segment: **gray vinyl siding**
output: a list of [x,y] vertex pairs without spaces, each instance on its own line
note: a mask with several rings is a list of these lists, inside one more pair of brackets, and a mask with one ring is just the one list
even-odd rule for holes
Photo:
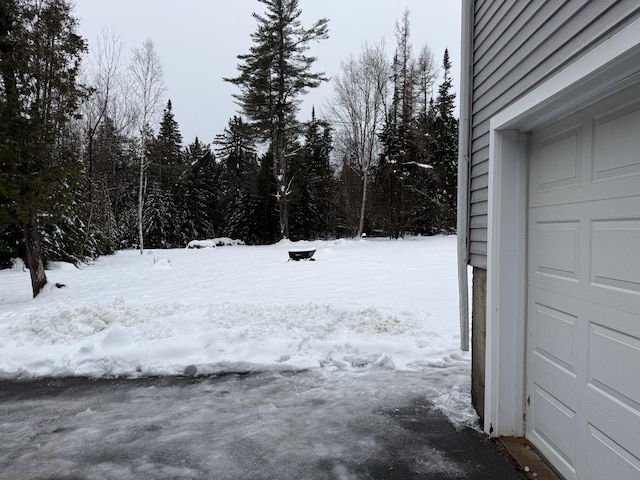
[[470,177],[469,242],[470,265],[486,269],[489,153],[489,121],[496,114],[596,46],[605,39],[640,17],[640,0],[475,0],[474,10],[472,102],[471,127],[471,166]]

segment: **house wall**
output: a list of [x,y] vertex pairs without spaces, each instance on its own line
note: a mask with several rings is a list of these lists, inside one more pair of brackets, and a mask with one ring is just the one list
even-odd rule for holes
[[502,0],[476,0],[473,5],[473,62],[470,137],[471,147],[469,209],[469,263],[475,267],[487,269],[487,226],[489,171],[489,121],[493,116],[592,49],[604,40],[630,23],[640,14],[640,3],[636,0],[536,0],[524,1]]

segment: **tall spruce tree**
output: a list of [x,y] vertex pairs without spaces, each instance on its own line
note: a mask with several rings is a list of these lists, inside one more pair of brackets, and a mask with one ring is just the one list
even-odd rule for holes
[[71,12],[71,3],[67,0],[4,0],[0,5],[0,155],[0,223],[19,223],[23,229],[27,262],[30,272],[33,296],[38,294],[47,281],[45,272],[39,222],[45,218],[55,220],[70,202],[69,195],[72,190],[73,176],[80,168],[75,142],[69,140],[69,124],[77,113],[79,103],[85,92],[78,80],[81,58],[87,49],[86,42],[76,33],[77,21]]
[[287,186],[289,193],[289,224],[290,238],[295,241],[300,240],[311,239],[313,235],[313,224],[316,213],[312,205],[309,189],[309,184],[310,176],[308,159],[304,154],[304,148],[299,141],[290,145],[292,152],[289,157],[290,180]]
[[434,169],[434,175],[437,189],[435,193],[435,199],[439,210],[438,225],[440,231],[449,233],[455,232],[456,224],[457,186],[457,156],[458,134],[458,120],[453,116],[455,98],[455,94],[452,90],[451,64],[448,51],[445,50],[443,60],[444,78],[438,89],[438,95],[432,106],[432,123],[430,127],[433,144],[432,159],[431,163]]
[[420,149],[425,145],[426,131],[423,127],[424,114],[428,105],[427,95],[429,95],[435,74],[431,53],[428,47],[424,45],[417,58],[413,54],[410,39],[409,11],[405,11],[402,21],[396,24],[396,35],[397,43],[393,66],[393,99],[386,118],[384,128],[380,138],[383,145],[383,150],[376,176],[377,197],[376,202],[379,206],[379,212],[384,212],[379,221],[384,231],[392,237],[402,237],[408,231],[423,233],[422,227],[415,220],[414,213],[417,207],[425,202],[423,194],[431,167],[427,160],[429,149]]
[[182,143],[182,136],[180,132],[179,127],[172,110],[172,103],[169,99],[164,110],[158,133],[154,147],[154,155],[152,163],[149,167],[149,176],[151,180],[158,183],[161,189],[166,192],[170,192],[184,169],[184,165],[182,157],[183,150]]
[[332,129],[327,121],[316,118],[314,109],[312,109],[312,120],[306,125],[305,142],[303,149],[303,155],[308,166],[308,189],[312,215],[311,224],[311,236],[326,238],[335,235],[334,226],[336,211],[336,192],[334,175],[330,160],[330,155],[333,148],[332,141]]
[[180,177],[176,186],[175,200],[178,216],[172,220],[178,225],[178,235],[175,241],[176,245],[186,245],[190,240],[198,239],[213,238],[223,223],[217,194],[220,189],[221,165],[217,163],[209,144],[204,144],[197,138],[185,149],[184,156],[186,168]]
[[153,138],[149,136],[149,153],[147,170],[147,189],[148,195],[145,199],[144,211],[145,239],[151,247],[156,248],[169,247],[183,243],[177,222],[173,221],[178,209],[175,198],[178,180],[186,169],[183,159],[182,140],[178,124],[173,115],[172,104],[169,99],[163,113],[157,137]]
[[256,179],[258,175],[259,167],[257,154],[250,126],[243,121],[241,117],[235,116],[229,120],[228,125],[221,134],[216,135],[215,141],[216,147],[216,153],[221,165],[220,183],[218,194],[219,204],[222,210],[223,220],[225,227],[225,234],[231,237],[241,238],[243,227],[249,220],[242,217],[249,214],[250,210],[247,206],[248,201],[256,192]]
[[287,202],[289,177],[287,143],[293,138],[297,126],[296,115],[301,95],[309,88],[317,87],[325,79],[323,74],[310,71],[316,58],[305,55],[311,41],[328,38],[328,19],[317,20],[309,30],[301,26],[300,17],[302,13],[298,0],[259,0],[268,9],[263,16],[254,12],[253,16],[257,22],[257,29],[251,36],[254,43],[248,54],[239,55],[239,76],[224,79],[240,87],[240,94],[233,95],[263,140],[269,142],[272,155],[272,173],[276,186],[276,197],[279,209],[280,235],[286,239],[289,235]]

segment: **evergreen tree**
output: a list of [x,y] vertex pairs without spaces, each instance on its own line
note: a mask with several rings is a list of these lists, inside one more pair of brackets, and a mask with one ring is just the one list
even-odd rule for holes
[[159,184],[153,184],[145,200],[144,207],[143,226],[146,245],[152,248],[170,248],[176,245],[171,241],[179,235],[178,226],[176,222],[178,212],[173,198],[170,193],[162,190]]
[[25,257],[24,244],[24,235],[19,226],[15,224],[7,224],[0,227],[0,270],[3,269],[11,268],[13,264],[13,259]]
[[439,233],[439,213],[440,209],[436,200],[438,187],[436,182],[432,163],[435,144],[432,129],[435,119],[434,100],[430,99],[425,108],[421,110],[415,120],[416,142],[415,146],[416,162],[406,185],[411,199],[407,206],[407,229],[416,234],[430,235]]
[[202,144],[197,137],[186,149],[184,155],[187,166],[177,184],[176,204],[179,215],[174,220],[179,226],[179,236],[176,240],[177,246],[185,246],[190,240],[213,238],[222,225],[222,220],[217,193],[220,188],[221,166],[217,163],[209,145]]
[[270,150],[260,157],[260,168],[257,179],[255,195],[248,196],[245,205],[246,212],[245,216],[249,219],[245,222],[246,234],[242,238],[246,243],[253,244],[270,244],[279,240],[279,207],[276,195],[277,183],[271,174],[273,154]]
[[115,157],[115,182],[113,192],[113,208],[116,224],[116,229],[118,236],[118,248],[135,248],[139,246],[138,214],[139,170],[140,155],[138,149],[138,139],[122,136],[112,139]]
[[238,66],[239,77],[224,79],[240,87],[240,93],[234,96],[262,139],[269,142],[272,155],[272,173],[276,186],[276,197],[279,209],[280,235],[286,239],[289,235],[287,200],[287,188],[290,178],[287,147],[295,132],[299,96],[309,88],[316,87],[325,79],[322,73],[314,73],[310,70],[316,58],[304,55],[311,41],[328,38],[327,19],[318,20],[309,30],[301,27],[299,0],[258,0],[268,8],[264,15],[253,13],[258,25],[252,37],[254,43],[248,54],[237,56],[241,62]]
[[146,180],[148,195],[144,197],[145,202],[150,201],[149,205],[145,204],[144,215],[148,214],[154,216],[153,218],[144,218],[145,232],[150,234],[149,245],[154,248],[165,248],[182,244],[183,239],[177,223],[170,218],[165,219],[155,218],[156,215],[176,213],[178,208],[176,196],[178,187],[177,182],[186,169],[183,159],[182,140],[178,124],[173,115],[171,101],[169,100],[164,110],[157,137],[153,138],[150,133],[146,136],[149,140],[148,147],[148,158],[146,170]]
[[311,215],[311,238],[319,237],[326,238],[335,235],[336,199],[336,192],[334,175],[330,160],[330,156],[332,149],[332,131],[328,122],[316,118],[313,108],[311,121],[307,125],[305,135],[305,144],[303,150],[303,154],[308,167],[307,178]]
[[410,34],[409,14],[406,10],[402,22],[396,24],[397,45],[393,65],[393,101],[386,118],[384,127],[380,138],[383,145],[383,150],[376,174],[376,187],[378,212],[385,212],[377,218],[381,229],[394,238],[402,237],[408,229],[416,233],[416,226],[412,214],[417,206],[425,202],[420,193],[425,187],[426,176],[430,167],[427,162],[428,150],[420,150],[425,131],[421,129],[420,117],[426,109],[426,97],[434,77],[434,72],[428,47],[424,46],[417,58],[413,57]]
[[80,171],[79,158],[74,149],[76,145],[68,141],[70,120],[76,115],[84,90],[77,80],[81,58],[87,48],[85,41],[76,34],[77,21],[71,14],[71,3],[66,0],[5,0],[0,5],[0,139],[0,224],[19,223],[24,231],[27,264],[30,271],[33,295],[36,296],[47,282],[41,240],[39,222],[44,219],[56,221],[69,203],[69,196],[72,191],[73,173]]
[[298,141],[291,145],[292,153],[289,158],[290,180],[286,187],[289,193],[289,220],[290,238],[294,241],[313,238],[314,217],[317,213],[312,204],[309,189],[310,174],[308,158],[304,154],[303,148]]
[[256,179],[258,175],[259,167],[256,150],[250,127],[240,117],[234,116],[229,122],[223,133],[216,136],[216,154],[222,167],[218,194],[219,204],[222,210],[223,217],[222,221],[225,226],[225,234],[232,237],[240,238],[237,225],[243,224],[242,215],[249,212],[246,205],[249,197],[256,193]]
[[437,183],[437,190],[435,194],[435,199],[439,209],[439,229],[443,232],[455,232],[456,224],[457,189],[457,158],[458,136],[458,122],[453,114],[454,108],[455,94],[452,90],[451,63],[449,57],[448,50],[445,50],[443,60],[444,78],[438,89],[438,95],[433,106],[431,133],[433,140],[432,164],[434,169],[434,176]]
[[150,165],[148,174],[149,180],[153,183],[158,183],[161,190],[165,192],[171,192],[174,187],[177,180],[184,169],[184,164],[182,158],[182,138],[177,121],[176,121],[173,113],[171,100],[168,100],[166,108],[164,110],[157,137],[154,146],[154,155]]

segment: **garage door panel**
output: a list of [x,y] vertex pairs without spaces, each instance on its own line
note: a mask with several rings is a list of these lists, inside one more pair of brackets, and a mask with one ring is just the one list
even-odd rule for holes
[[531,354],[539,358],[532,359],[539,367],[544,363],[548,363],[551,370],[559,369],[563,375],[566,374],[575,379],[576,375],[578,331],[578,316],[536,301],[532,305],[530,317],[533,324],[531,330]]
[[534,139],[535,145],[532,155],[536,157],[536,161],[530,171],[530,188],[534,189],[536,193],[533,206],[549,204],[564,203],[576,194],[584,180],[581,164],[583,136],[583,125],[573,123],[546,131]]
[[571,221],[553,221],[547,222],[541,221],[535,223],[535,232],[537,249],[533,267],[537,274],[551,276],[574,281],[578,280],[579,240],[578,230],[580,225],[579,221],[573,220]]
[[636,295],[640,295],[640,218],[630,218],[628,219],[602,220],[594,220],[591,224],[592,252],[591,257],[591,282],[593,286],[620,290],[624,292]]
[[538,440],[538,446],[545,449],[550,454],[554,455],[564,466],[565,473],[575,471],[576,459],[576,441],[578,426],[578,419],[575,411],[569,406],[574,398],[570,395],[563,401],[558,393],[568,393],[555,391],[551,388],[546,388],[534,382],[529,395],[532,407],[528,412],[529,430],[528,435]]
[[572,288],[571,284],[576,284],[582,275],[587,273],[581,270],[581,259],[584,254],[584,249],[588,247],[588,242],[583,241],[584,236],[583,232],[588,226],[584,221],[584,214],[578,206],[569,206],[563,209],[553,206],[532,208],[529,211],[529,282],[534,285],[543,285],[548,279],[554,282],[554,288]]
[[[588,374],[587,380],[590,388],[622,408],[623,412],[628,409],[630,414],[629,418],[620,418],[621,421],[635,421],[640,429],[640,382],[636,369],[640,362],[640,338],[618,330],[594,323],[590,323]],[[601,403],[594,399],[593,403]],[[611,416],[617,416],[612,411]],[[620,368],[611,368],[612,365]]]
[[593,172],[592,177],[594,181],[600,181],[640,175],[640,136],[637,129],[640,124],[640,105],[633,104],[595,118],[593,124],[594,145],[593,150]]
[[561,188],[565,189],[572,186],[578,186],[580,183],[580,136],[581,130],[580,126],[576,126],[569,131],[564,133],[559,136],[548,139],[540,143],[538,155],[540,156],[538,172],[537,185],[538,192],[542,192]]
[[[586,452],[585,478],[592,479],[601,479],[612,478],[611,472],[616,472],[616,478],[620,478],[631,479],[640,478],[640,458],[611,437],[591,424],[588,424],[588,438],[586,444]],[[634,445],[633,441],[629,441],[627,445]],[[635,439],[636,445],[640,439]]]
[[[576,398],[572,391],[560,382],[555,381],[547,376],[542,372],[538,372],[528,379],[527,388],[528,394],[527,399],[526,422],[527,437],[564,477],[570,479],[576,479],[576,467],[578,456],[582,453],[578,448],[576,439],[580,436],[580,420],[575,409],[570,406],[576,404]],[[532,381],[532,377],[540,381]]]

